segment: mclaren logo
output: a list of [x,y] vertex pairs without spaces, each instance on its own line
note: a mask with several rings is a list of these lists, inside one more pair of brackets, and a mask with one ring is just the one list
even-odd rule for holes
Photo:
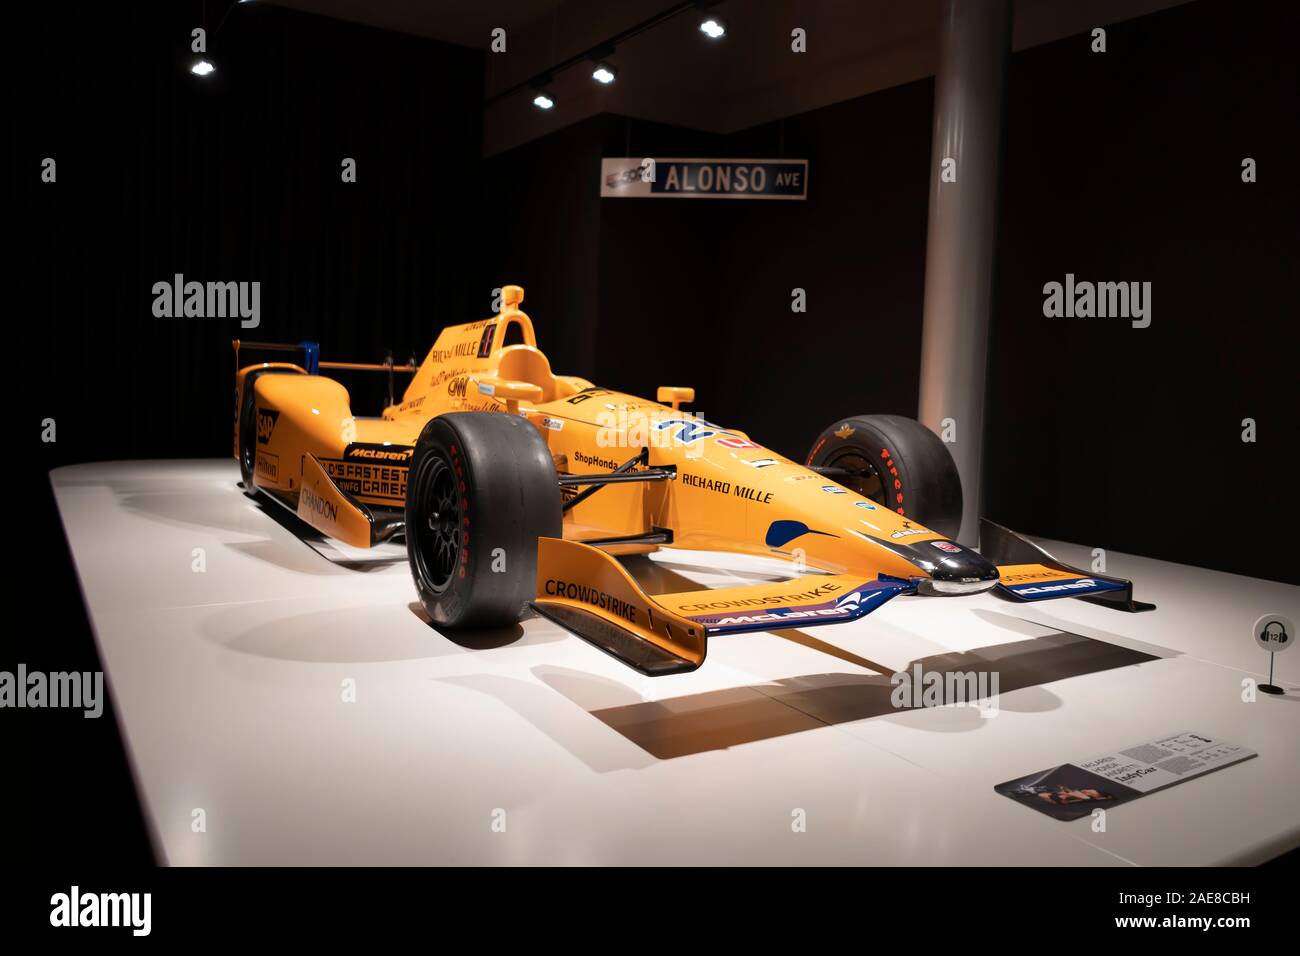
[[750,614],[721,618],[710,625],[716,627],[750,626],[760,624],[779,623],[811,618],[832,619],[854,619],[868,613],[869,605],[885,593],[880,591],[868,592],[855,591],[837,600],[832,607],[812,607],[806,606],[763,613]]
[[353,443],[346,448],[344,454],[344,460],[381,461],[401,463],[407,461],[412,457],[414,449],[409,447],[363,444]]
[[714,626],[719,627],[789,621],[812,618],[842,618],[852,615],[857,609],[857,605],[832,608],[820,608],[808,610],[789,610],[791,611],[728,617],[719,619]]
[[271,409],[259,409],[257,417],[257,439],[260,444],[268,444],[278,419],[279,411]]
[[1019,594],[1041,594],[1095,588],[1098,583],[1092,579],[1085,578],[1074,581],[1057,584],[1033,586],[1020,586],[1014,589]]

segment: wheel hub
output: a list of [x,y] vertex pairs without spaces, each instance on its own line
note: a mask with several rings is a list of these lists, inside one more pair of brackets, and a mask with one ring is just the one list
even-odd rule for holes
[[455,477],[446,461],[435,461],[419,475],[419,498],[423,502],[426,518],[420,531],[420,555],[429,580],[435,591],[448,586],[459,564],[461,545],[461,527],[460,504]]

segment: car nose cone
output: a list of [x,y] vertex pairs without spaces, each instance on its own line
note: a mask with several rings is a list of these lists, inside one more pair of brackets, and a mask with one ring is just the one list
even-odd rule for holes
[[[913,546],[914,550],[932,548],[940,555],[935,563],[927,589],[935,594],[944,595],[971,594],[989,590],[997,584],[999,577],[998,569],[991,561],[970,549],[947,542],[931,541]],[[934,548],[935,544],[960,549],[952,552],[943,547]]]

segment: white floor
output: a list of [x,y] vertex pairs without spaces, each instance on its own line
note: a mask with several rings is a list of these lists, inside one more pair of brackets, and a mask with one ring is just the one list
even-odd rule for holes
[[[300,537],[289,519],[241,495],[233,461],[107,463],[61,468],[51,477],[158,850],[170,864],[1023,864],[1126,865],[1255,863],[1300,844],[1300,653],[1277,656],[1277,679],[1290,693],[1243,703],[1242,681],[1268,666],[1248,634],[1257,615],[1280,611],[1300,619],[1300,588],[1111,553],[1108,571],[1136,580],[1136,595],[1160,609],[1134,616],[1071,599],[1023,606],[985,595],[957,599],[900,598],[863,620],[844,625],[714,639],[704,668],[693,674],[646,679],[542,618],[466,647],[438,633],[422,620],[400,544],[372,554]],[[1259,757],[1111,810],[1103,833],[1087,820],[1056,822],[993,792],[995,783],[1182,730],[1205,732],[1255,749]],[[927,667],[1000,670],[1002,684],[996,717],[963,706],[900,712],[889,706],[889,674],[919,660]],[[647,581],[660,572],[714,585],[771,570],[741,559],[722,572],[714,555],[666,551],[637,571]],[[1062,544],[1058,556],[1087,566],[1086,551]],[[342,701],[344,682],[355,681],[356,702]],[[201,808],[207,831],[193,832]]]

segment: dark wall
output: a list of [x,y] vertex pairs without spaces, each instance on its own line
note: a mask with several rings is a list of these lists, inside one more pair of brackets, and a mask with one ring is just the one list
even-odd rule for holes
[[[1300,562],[1269,545],[1296,539],[1297,513],[1289,464],[1296,456],[1295,398],[1297,234],[1297,70],[1293,41],[1300,29],[1296,4],[1199,2],[1110,27],[1106,54],[1092,54],[1084,36],[1065,40],[1013,56],[1009,76],[995,311],[991,329],[986,459],[986,511],[991,518],[1029,532],[1267,578],[1300,582]],[[1152,324],[1137,330],[1121,319],[1048,319],[1043,316],[1043,283],[1064,280],[1067,271],[1079,279],[1152,282]],[[1242,158],[1258,161],[1258,182],[1241,182]],[[1243,418],[1258,422],[1258,442],[1241,442]]]
[[[696,386],[699,411],[798,457],[825,424],[852,412],[916,413],[933,83],[918,82],[726,137],[599,116],[502,156],[480,160],[480,54],[257,4],[239,5],[210,40],[218,74],[203,81],[187,74],[189,34],[201,5],[138,3],[101,11],[105,21],[66,29],[57,11],[19,9],[23,50],[60,49],[60,63],[11,61],[23,212],[17,337],[43,374],[14,396],[26,420],[58,419],[60,443],[42,450],[47,464],[99,458],[225,454],[229,441],[230,337],[322,341],[326,358],[378,359],[385,347],[422,354],[441,325],[486,316],[494,286],[519,281],[555,368],[640,393],[669,382]],[[1286,164],[1297,153],[1293,5],[1202,1],[1109,27],[1109,52],[1092,55],[1084,35],[1013,55],[1009,75],[989,388],[986,514],[1027,532],[1294,581],[1297,572],[1255,542],[1294,535],[1295,512],[1284,493],[1294,412],[1296,188]],[[800,156],[811,160],[809,199],[804,203],[597,199],[601,155]],[[244,333],[233,322],[154,319],[151,285],[178,272],[193,278],[263,282],[263,327]],[[1153,282],[1153,327],[1135,331],[1121,321],[1044,319],[1041,286],[1068,273],[1092,279]],[[381,383],[352,375],[356,410],[377,409]],[[59,160],[57,187],[35,182],[41,156]],[[339,183],[341,157],[358,159],[359,183]],[[1240,159],[1258,159],[1260,182],[1240,183]],[[1244,417],[1257,419],[1259,443],[1239,442]],[[806,289],[808,312],[790,313],[792,288]]]
[[558,373],[588,376],[596,360],[595,329],[599,312],[597,290],[601,257],[600,200],[592,184],[600,167],[601,148],[600,123],[609,121],[595,119],[574,125],[512,151],[507,159],[494,159],[484,163],[481,215],[487,234],[477,257],[474,283],[479,296],[464,322],[492,315],[492,290],[509,283],[525,288],[524,310],[534,319],[540,343]]
[[[1013,55],[1009,72],[988,393],[985,515],[1027,532],[1269,578],[1298,581],[1300,565],[1258,545],[1260,534],[1285,538],[1297,529],[1286,464],[1293,456],[1295,330],[1296,186],[1287,164],[1296,153],[1296,66],[1288,44],[1300,25],[1293,4],[1202,1],[1109,27],[1107,54],[1093,54],[1084,34]],[[702,415],[739,426],[787,455],[801,456],[822,426],[852,412],[917,414],[933,83],[925,80],[729,136],[716,136],[605,116],[486,162],[487,182],[513,182],[514,215],[547,223],[525,253],[529,275],[561,274],[582,284],[583,309],[574,326],[563,325],[553,365],[629,391],[651,394],[657,384],[693,384]],[[600,155],[791,156],[811,159],[809,198],[804,203],[678,200],[595,200]],[[1121,320],[1044,318],[1043,285],[1069,272],[1081,279],[1152,281],[1153,324],[1136,330]],[[550,292],[538,288],[527,299],[544,347],[557,339]],[[544,155],[544,168],[568,170],[537,191],[519,187]],[[1246,155],[1259,161],[1260,182],[1242,184],[1239,164]],[[596,278],[590,272],[590,231],[594,203],[599,220]],[[596,343],[593,362],[567,345],[576,335]],[[808,291],[808,313],[789,312],[793,287]],[[1239,441],[1244,417],[1258,421],[1258,443]],[[550,215],[556,208],[582,210],[571,218]]]
[[[209,3],[209,52],[219,71],[204,80],[190,75],[189,31],[201,23],[198,1],[101,5],[22,5],[6,11],[6,145],[12,155],[6,207],[9,400],[21,436],[39,449],[7,489],[28,553],[10,576],[11,593],[39,610],[40,625],[11,630],[0,667],[87,672],[101,667],[51,493],[48,470],[65,462],[138,457],[209,457],[230,453],[232,337],[279,340],[320,339],[327,357],[379,359],[385,346],[423,352],[439,326],[481,309],[464,279],[475,256],[481,58],[464,50],[252,4],[239,6],[217,32],[223,4]],[[16,858],[39,869],[39,861],[110,861],[120,870],[154,861],[110,700],[103,718],[23,711],[13,715],[15,806]],[[154,319],[152,285],[178,272],[192,279],[262,282],[262,326],[243,332],[234,320]],[[379,402],[381,383],[350,380],[359,409]],[[340,162],[345,155],[358,160],[358,183],[340,183]],[[57,183],[40,184],[41,159],[57,160]],[[58,443],[39,443],[41,421],[56,419]],[[94,807],[90,826],[67,824]]]
[[[658,384],[694,385],[700,413],[716,421],[735,424],[780,451],[801,460],[821,430],[846,414],[872,411],[914,415],[916,411],[926,225],[927,179],[933,87],[929,81],[911,84],[727,137],[715,155],[807,158],[810,164],[808,199],[801,202],[678,200],[605,200],[602,209],[601,342],[604,362],[619,361],[617,382],[650,392]],[[648,341],[653,351],[637,354],[638,329],[657,325],[664,331]],[[792,290],[805,290],[807,311],[792,312]],[[670,155],[651,140],[645,152]],[[677,235],[689,236],[684,248],[676,248]]]
[[[525,281],[526,304],[556,370],[584,375],[606,386],[652,396],[658,384],[692,385],[697,391],[696,412],[748,430],[756,438],[800,460],[822,428],[849,412],[916,413],[921,316],[933,83],[926,80],[726,137],[606,116],[595,117],[554,136],[487,161],[484,183],[516,184],[492,201],[493,217],[509,213],[532,238],[528,246],[498,257],[508,273],[536,277],[537,287]],[[600,157],[621,155],[774,157],[781,155],[811,160],[807,201],[598,200]],[[564,309],[575,288],[555,289],[550,276],[581,283],[582,310]],[[532,170],[559,170],[545,175],[543,188],[520,189]],[[806,290],[807,312],[791,311],[793,289]],[[576,336],[589,344],[588,352],[568,347]],[[598,221],[598,242],[587,230]]]
[[[477,52],[258,4],[237,5],[217,30],[227,4],[208,4],[208,56],[218,71],[205,79],[191,75],[190,29],[201,24],[201,3],[114,4],[102,23],[82,13],[73,29],[51,11],[24,11],[32,21],[16,33],[34,48],[60,51],[58,64],[33,63],[9,85],[20,113],[22,181],[32,229],[31,268],[44,308],[32,335],[60,365],[39,398],[39,417],[55,416],[59,429],[57,460],[225,454],[229,448],[233,338],[280,341],[319,340],[326,358],[379,361],[389,346],[401,357],[426,351],[439,327],[484,311],[485,298],[464,281],[476,252],[482,61]],[[261,281],[261,327],[242,331],[237,321],[154,318],[152,285],[178,274],[201,281]],[[383,388],[375,378],[348,377],[359,413],[376,413]],[[56,185],[37,183],[40,160],[49,155],[58,161]],[[345,185],[339,177],[344,156],[357,160],[357,183]]]

